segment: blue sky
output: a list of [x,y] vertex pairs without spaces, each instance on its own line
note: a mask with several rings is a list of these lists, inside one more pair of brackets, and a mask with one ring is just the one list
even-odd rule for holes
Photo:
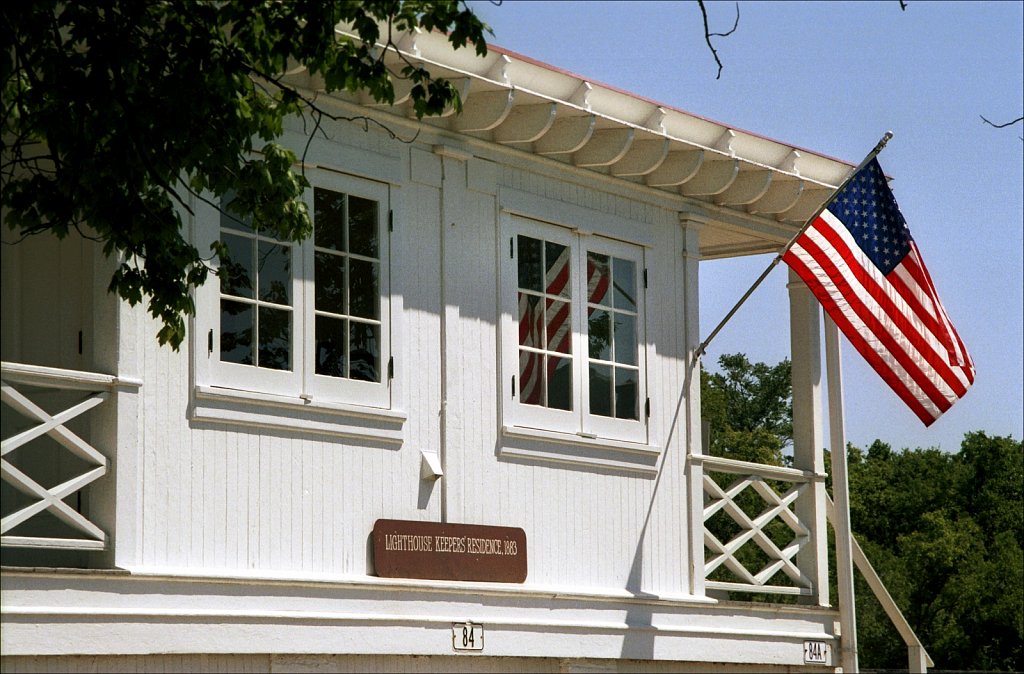
[[[977,381],[965,398],[927,429],[843,340],[847,440],[863,447],[878,437],[896,447],[935,447],[956,452],[965,432],[977,430],[1020,438],[1024,435],[1024,282],[1022,278],[1024,199],[1022,167],[1024,124],[998,130],[982,123],[980,115],[999,123],[1024,115],[1024,2],[967,3],[908,1],[904,12],[895,1],[804,3],[740,2],[740,26],[732,36],[714,39],[724,66],[721,77],[704,41],[701,12],[696,2],[530,2],[507,0],[499,5],[477,1],[470,4],[494,31],[491,43],[589,78],[733,126],[857,164],[888,129],[896,135],[879,158],[946,307],[977,364]],[[710,346],[704,363],[713,367],[721,353],[745,352],[751,359],[774,363],[789,355],[786,272],[780,265]],[[706,336],[772,258],[758,256],[703,264],[701,273],[702,333]],[[727,32],[735,19],[734,2],[707,2],[712,31]]]

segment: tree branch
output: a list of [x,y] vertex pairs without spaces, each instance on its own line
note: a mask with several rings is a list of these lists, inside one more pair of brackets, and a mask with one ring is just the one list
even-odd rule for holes
[[704,0],[697,0],[697,3],[702,13],[706,43],[714,58],[718,66],[716,80],[720,78],[723,66],[717,51],[711,41],[711,37],[727,37],[737,30],[740,17],[739,6],[737,1],[736,6],[736,16],[734,26],[728,31],[724,33],[715,32],[711,32],[709,25],[707,11]]
[[1020,122],[1024,121],[1024,116],[1019,117],[1009,122],[998,124],[992,122],[983,116],[980,116],[983,122],[992,126],[995,128],[1005,128],[1013,125]]

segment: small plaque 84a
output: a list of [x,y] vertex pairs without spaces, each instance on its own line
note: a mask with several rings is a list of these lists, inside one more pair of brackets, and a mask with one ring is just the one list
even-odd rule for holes
[[830,664],[830,652],[829,643],[822,641],[804,641],[804,664],[822,664],[826,665]]
[[452,623],[452,632],[453,648],[456,650],[473,650],[482,651],[484,647],[484,629],[482,624],[478,624],[468,622],[464,623]]

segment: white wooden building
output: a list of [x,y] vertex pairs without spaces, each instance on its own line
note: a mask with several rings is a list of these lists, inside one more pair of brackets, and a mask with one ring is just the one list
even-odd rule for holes
[[[341,117],[365,116],[375,123],[328,122],[303,155],[317,234],[302,244],[282,244],[194,199],[187,227],[202,251],[217,236],[228,242],[239,273],[214,277],[196,295],[197,313],[180,353],[158,346],[154,321],[105,292],[113,266],[89,240],[33,238],[2,249],[3,504],[2,647],[4,671],[314,671],[830,671],[839,666],[839,614],[828,592],[821,389],[820,314],[814,299],[799,282],[790,285],[795,429],[793,469],[771,468],[704,456],[694,352],[702,337],[697,287],[701,261],[777,250],[852,168],[845,163],[670,108],[498,49],[484,58],[451,49],[441,36],[414,34],[397,41],[404,53],[461,85],[464,112],[418,122],[401,94],[393,107],[352,96],[320,96],[319,105]],[[521,528],[528,571],[524,582],[381,577],[370,536],[378,520]],[[713,517],[731,517],[744,533],[721,542],[704,527]],[[742,488],[760,494],[765,510],[750,516],[732,502]],[[736,601],[730,591],[797,597],[797,603]],[[747,569],[735,559],[742,546],[757,546],[764,568]],[[285,139],[302,154],[309,138],[297,123]],[[466,622],[481,649],[464,650],[456,638]],[[793,535],[781,543],[763,530],[779,520]],[[292,79],[312,92],[319,85],[300,71]]]

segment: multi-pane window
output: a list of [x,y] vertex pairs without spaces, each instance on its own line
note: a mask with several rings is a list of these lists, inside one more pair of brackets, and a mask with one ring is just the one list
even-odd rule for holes
[[228,209],[229,195],[220,209],[219,225],[213,233],[227,249],[214,282],[217,311],[199,313],[213,324],[209,329],[209,380],[213,385],[381,406],[388,406],[387,361],[389,355],[386,236],[387,186],[330,174],[307,194],[314,225],[312,237],[299,243],[277,239],[272,228],[255,228]]
[[225,207],[221,209],[220,239],[227,247],[227,255],[222,259],[218,276],[220,283],[220,359],[225,362],[278,370],[292,370],[294,312],[292,290],[293,246],[264,231],[256,231],[249,220],[242,220]]
[[515,281],[514,341],[516,350],[513,377],[509,390],[516,424],[600,436],[640,440],[645,426],[642,289],[642,249],[595,236],[582,236],[516,218],[517,227],[508,239]]
[[379,204],[371,200],[317,187],[314,191],[315,217],[314,239],[315,329],[315,371],[317,375],[380,382],[380,350],[382,326],[380,312],[380,285]]
[[587,321],[589,400],[591,414],[622,419],[639,420],[638,390],[640,375],[638,345],[637,269],[635,261],[587,251]]

